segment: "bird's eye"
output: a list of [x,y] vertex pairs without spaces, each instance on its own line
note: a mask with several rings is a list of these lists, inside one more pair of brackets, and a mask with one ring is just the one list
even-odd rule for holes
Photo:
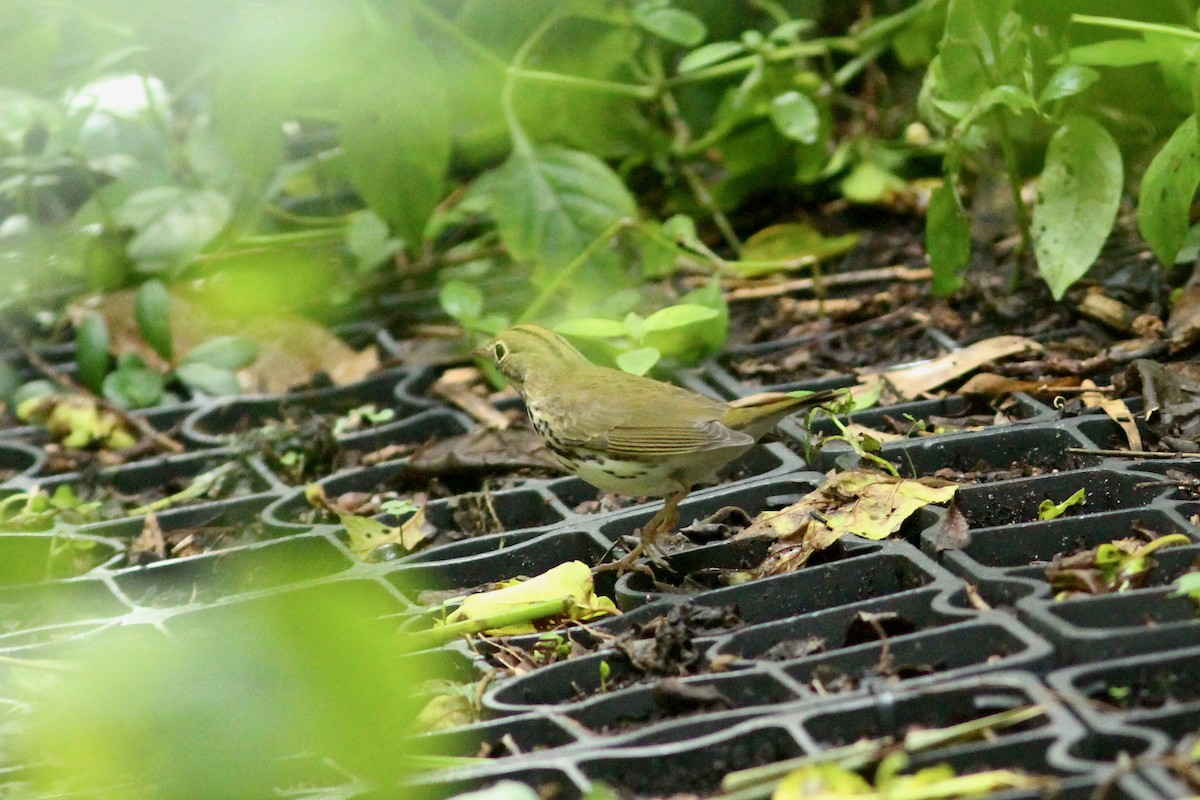
[[507,357],[509,353],[507,346],[502,342],[496,342],[493,346],[493,354],[496,362],[499,363]]

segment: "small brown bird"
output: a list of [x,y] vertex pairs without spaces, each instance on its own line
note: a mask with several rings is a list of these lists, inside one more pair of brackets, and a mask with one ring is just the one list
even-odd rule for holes
[[679,521],[678,505],[696,483],[710,480],[721,467],[746,452],[786,415],[823,404],[841,394],[836,391],[823,391],[799,397],[781,393],[765,393],[727,403],[667,383],[592,364],[563,337],[539,326],[527,324],[508,329],[476,352],[491,358],[524,399],[533,427],[564,468],[601,490],[632,496],[665,496],[665,507],[640,531],[641,543],[617,564],[627,568],[643,551],[660,563],[656,540]]

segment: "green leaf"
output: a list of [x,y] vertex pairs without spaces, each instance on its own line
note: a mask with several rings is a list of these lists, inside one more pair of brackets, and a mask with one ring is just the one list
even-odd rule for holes
[[138,328],[143,338],[159,356],[170,362],[173,352],[173,342],[170,324],[171,306],[169,292],[161,281],[155,279],[144,282],[136,293],[134,308]]
[[693,47],[703,41],[706,35],[706,27],[700,19],[691,13],[670,7],[658,2],[641,2],[633,8],[632,15],[635,22],[644,29],[668,41],[685,46]]
[[111,361],[109,350],[109,333],[102,316],[90,312],[81,321],[75,335],[76,355],[76,362],[78,369],[78,377],[83,384],[94,391],[99,392],[110,367]]
[[676,71],[681,74],[697,71],[701,69],[721,62],[746,52],[746,46],[740,42],[725,41],[711,43],[698,48],[685,55],[680,61]]
[[949,179],[931,193],[926,220],[926,245],[933,274],[933,290],[936,295],[944,297],[950,295],[962,285],[961,272],[970,264],[971,242],[969,220],[960,205],[953,182]]
[[354,258],[359,272],[365,273],[391,259],[403,246],[403,240],[392,238],[386,222],[371,210],[361,210],[351,213],[345,229],[346,247]]
[[686,326],[716,318],[720,313],[716,310],[706,306],[690,304],[681,304],[666,307],[651,314],[645,320],[645,329],[647,333],[652,332],[663,331]]
[[682,303],[664,308],[652,314],[644,320],[641,344],[656,350],[664,357],[688,363],[694,363],[713,353],[712,342],[723,338],[727,330],[727,310],[694,303]]
[[235,371],[243,368],[254,362],[258,356],[259,346],[256,341],[245,336],[227,335],[210,338],[196,346],[182,358],[181,365],[200,364],[228,371]]
[[621,322],[607,319],[591,318],[578,318],[565,321],[554,326],[554,330],[561,335],[583,338],[603,339],[625,337],[628,333],[626,326]]
[[644,375],[648,372],[657,364],[661,357],[661,353],[654,347],[644,347],[618,354],[615,359],[617,366],[624,371],[636,375]]
[[105,398],[118,405],[127,408],[147,408],[158,404],[163,397],[164,381],[160,374],[144,366],[126,365],[110,373],[103,381],[102,392]]
[[1139,230],[1163,265],[1173,265],[1187,238],[1191,205],[1200,184],[1200,126],[1194,114],[1180,124],[1169,140],[1155,156],[1143,176],[1139,197],[1138,212]]
[[1061,298],[1068,288],[1083,276],[1095,261],[1116,219],[1123,182],[1123,167],[1119,149],[1109,133],[1098,123],[1085,115],[1070,115],[1049,142],[1040,191],[1032,216],[1035,249],[1039,271],[1056,300]]
[[804,93],[792,90],[779,95],[772,99],[770,107],[770,118],[777,129],[788,138],[806,144],[815,144],[819,139],[821,121],[819,111],[811,99]]
[[476,285],[459,280],[449,280],[441,289],[439,293],[439,301],[442,308],[450,317],[465,324],[478,318],[482,314],[484,301],[481,291]]
[[1044,521],[1058,518],[1072,507],[1085,505],[1086,499],[1086,489],[1080,488],[1065,500],[1060,503],[1055,503],[1049,499],[1042,500],[1038,508],[1038,519]]
[[1116,39],[1075,47],[1068,51],[1062,59],[1076,65],[1118,67],[1124,67],[1147,63],[1152,63],[1162,58],[1162,52],[1142,39]]
[[437,58],[411,27],[393,20],[385,35],[369,51],[369,67],[359,71],[342,92],[339,119],[347,177],[368,206],[402,236],[410,248],[421,241],[429,216],[442,198],[451,149],[451,114],[446,102],[445,80]]
[[1172,594],[1175,596],[1189,596],[1195,601],[1200,602],[1200,572],[1191,572],[1182,575],[1174,581],[1175,592]]
[[756,232],[745,241],[740,261],[728,262],[727,266],[741,277],[752,277],[786,270],[810,267],[816,263],[847,252],[857,244],[860,236],[855,232],[831,238],[827,238],[809,224],[800,222],[771,225]]
[[889,195],[903,191],[908,186],[903,179],[873,161],[864,161],[857,164],[848,176],[842,180],[840,187],[842,194],[847,200],[860,203],[876,203],[885,200]]
[[232,213],[232,206],[224,195],[212,189],[192,190],[174,186],[162,186],[138,192],[127,199],[117,211],[118,223],[135,229],[135,235],[128,245],[127,253],[135,262],[136,269],[144,273],[174,272],[183,267],[211,241],[224,228]]
[[1077,64],[1068,64],[1061,67],[1054,72],[1039,95],[1038,104],[1044,108],[1054,102],[1082,92],[1100,78],[1100,74],[1097,70]]
[[233,371],[203,362],[182,363],[175,371],[176,376],[184,385],[193,390],[198,391],[210,396],[221,396],[236,395],[242,393],[242,387]]
[[[501,237],[514,258],[535,264],[531,278],[536,285],[543,286],[561,269],[619,220],[633,217],[636,211],[635,202],[620,178],[599,159],[587,153],[554,146],[538,148],[518,147],[499,169],[491,188],[495,198],[493,210]],[[619,256],[611,247],[600,247],[588,260],[579,275],[579,282],[610,290],[623,280],[624,270]]]

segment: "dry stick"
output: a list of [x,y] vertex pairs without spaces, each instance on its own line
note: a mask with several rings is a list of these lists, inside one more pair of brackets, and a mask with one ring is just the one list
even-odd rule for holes
[[22,343],[19,346],[23,354],[32,366],[55,384],[71,393],[89,396],[103,409],[117,416],[120,420],[163,448],[174,453],[184,453],[184,445],[157,430],[144,419],[130,414],[124,409],[112,403],[66,375],[60,372],[27,344]]
[[[820,281],[823,288],[873,283],[888,280],[911,282],[928,281],[932,276],[932,271],[927,268],[917,268],[902,266],[891,266],[823,276]],[[726,299],[731,302],[735,301],[767,298],[793,292],[808,291],[815,291],[817,282],[814,278],[804,278],[773,283],[752,285],[733,289],[726,293]]]
[[1065,453],[1076,455],[1088,455],[1106,457],[1132,458],[1165,459],[1194,458],[1196,453],[1122,450],[1118,449],[1084,448],[1066,448]]

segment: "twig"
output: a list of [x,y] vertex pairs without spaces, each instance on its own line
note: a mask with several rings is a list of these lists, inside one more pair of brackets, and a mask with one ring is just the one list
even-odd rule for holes
[[1066,448],[1065,453],[1073,455],[1086,455],[1106,457],[1131,458],[1164,459],[1194,458],[1196,453],[1148,451],[1142,450],[1130,450],[1095,448]]
[[175,453],[183,453],[185,448],[182,444],[156,429],[144,419],[131,414],[126,410],[109,401],[57,370],[30,346],[22,342],[19,347],[23,355],[34,368],[55,384],[73,394],[81,394],[92,398],[100,407],[116,416],[124,423],[165,449]]
[[[889,281],[919,282],[931,280],[932,274],[931,269],[900,266],[892,266],[823,276],[820,281],[822,289],[837,286],[848,286]],[[803,278],[791,280],[767,283],[758,282],[733,289],[725,294],[728,302],[766,298],[794,292],[816,291],[818,282],[813,278]]]

